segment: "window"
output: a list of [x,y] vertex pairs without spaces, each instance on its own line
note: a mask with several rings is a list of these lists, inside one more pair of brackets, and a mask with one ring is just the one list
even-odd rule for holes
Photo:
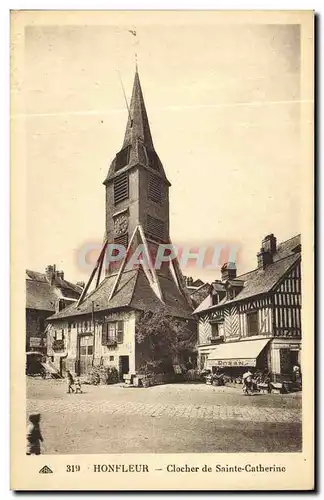
[[62,330],[56,330],[55,333],[55,339],[58,340],[63,340],[64,338],[64,329],[60,329]]
[[247,314],[247,335],[250,336],[256,335],[259,333],[258,322],[258,312],[256,311],[248,313]]
[[124,322],[122,321],[118,321],[116,322],[109,322],[103,325],[102,344],[103,345],[110,345],[116,343],[123,343],[124,331]]
[[213,293],[212,296],[212,305],[217,305],[219,301],[218,300],[218,295],[217,293]]
[[72,331],[71,330],[71,324],[69,321],[68,326],[68,332]]
[[80,349],[80,354],[82,355],[86,355],[87,353],[87,346],[81,346]]
[[130,152],[130,146],[127,146],[127,147],[121,150],[116,156],[115,171],[119,170],[128,164],[129,160]]
[[164,222],[149,215],[147,215],[146,228],[147,235],[153,239],[157,240],[161,240],[163,241],[165,236],[164,233]]
[[148,184],[148,197],[153,201],[160,204],[162,203],[163,191],[163,185],[161,181],[158,176],[150,174],[149,173]]
[[219,324],[217,323],[212,323],[211,326],[212,333],[211,337],[214,338],[218,338],[219,336]]
[[109,356],[109,361],[114,361],[114,356]]
[[116,177],[114,180],[114,203],[115,205],[128,198],[129,194],[129,183],[128,172],[124,172]]
[[88,355],[92,355],[93,353],[93,346],[92,345],[88,345]]

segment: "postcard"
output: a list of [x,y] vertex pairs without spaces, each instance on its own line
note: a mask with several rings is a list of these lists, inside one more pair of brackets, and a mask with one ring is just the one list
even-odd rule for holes
[[11,11],[11,284],[11,486],[12,490],[197,491],[248,490],[312,490],[314,486],[314,191],[314,11],[25,11]]

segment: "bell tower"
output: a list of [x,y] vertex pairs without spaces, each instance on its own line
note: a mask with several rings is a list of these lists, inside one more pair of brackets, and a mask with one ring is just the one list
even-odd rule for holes
[[137,66],[135,75],[127,125],[123,144],[121,149],[116,155],[110,166],[108,174],[104,182],[106,189],[106,218],[105,231],[108,242],[127,246],[134,231],[138,225],[142,225],[151,252],[154,253],[154,248],[158,243],[169,243],[169,191],[170,183],[167,178],[162,164],[155,150],[152,138],[139,77]]
[[[169,222],[169,189],[171,185],[166,176],[163,166],[155,149],[152,138],[137,67],[136,68],[126,130],[122,147],[113,160],[104,183],[106,195],[106,214],[104,243],[96,264],[88,281],[77,303],[78,308],[86,300],[86,296],[92,282],[97,274],[95,291],[99,286],[102,294],[105,289],[105,300],[107,300],[107,307],[114,302],[120,307],[125,299],[120,292],[124,289],[125,283],[133,283],[134,288],[131,297],[131,303],[134,308],[142,310],[145,306],[156,307],[162,304],[168,307],[173,316],[191,318],[193,307],[177,258],[166,258],[160,267],[155,265],[155,256],[160,244],[170,245]],[[108,245],[115,243],[128,249],[127,254],[113,262],[109,258],[105,260]],[[142,249],[148,258],[143,260],[137,252]],[[104,261],[106,266],[104,280],[100,283]],[[137,251],[135,265],[131,259]]]

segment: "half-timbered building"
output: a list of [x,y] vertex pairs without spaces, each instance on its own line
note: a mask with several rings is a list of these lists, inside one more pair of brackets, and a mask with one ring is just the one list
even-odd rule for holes
[[292,374],[293,365],[301,365],[301,243],[299,235],[277,245],[275,236],[271,234],[264,238],[261,249],[257,256],[257,268],[237,277],[235,263],[227,263],[222,268],[222,280],[214,283],[210,294],[193,312],[199,320],[198,358],[200,366],[231,368],[233,372],[238,373],[247,367],[254,367],[270,371],[274,380],[289,378]]

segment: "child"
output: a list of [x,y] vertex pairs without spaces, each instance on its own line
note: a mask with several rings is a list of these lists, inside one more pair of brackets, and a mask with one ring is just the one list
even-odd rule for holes
[[67,375],[68,389],[67,393],[69,394],[70,392],[74,393],[75,391],[73,387],[74,383],[74,381],[72,375],[68,369],[66,373]]
[[78,379],[80,378],[76,379],[75,384],[75,393],[77,393],[81,394],[82,392],[80,379]]
[[35,454],[36,455],[40,455],[41,452],[40,447],[40,442],[43,442],[43,438],[40,429],[40,414],[31,414],[29,417],[29,422],[27,426],[27,450],[26,454],[29,455]]

